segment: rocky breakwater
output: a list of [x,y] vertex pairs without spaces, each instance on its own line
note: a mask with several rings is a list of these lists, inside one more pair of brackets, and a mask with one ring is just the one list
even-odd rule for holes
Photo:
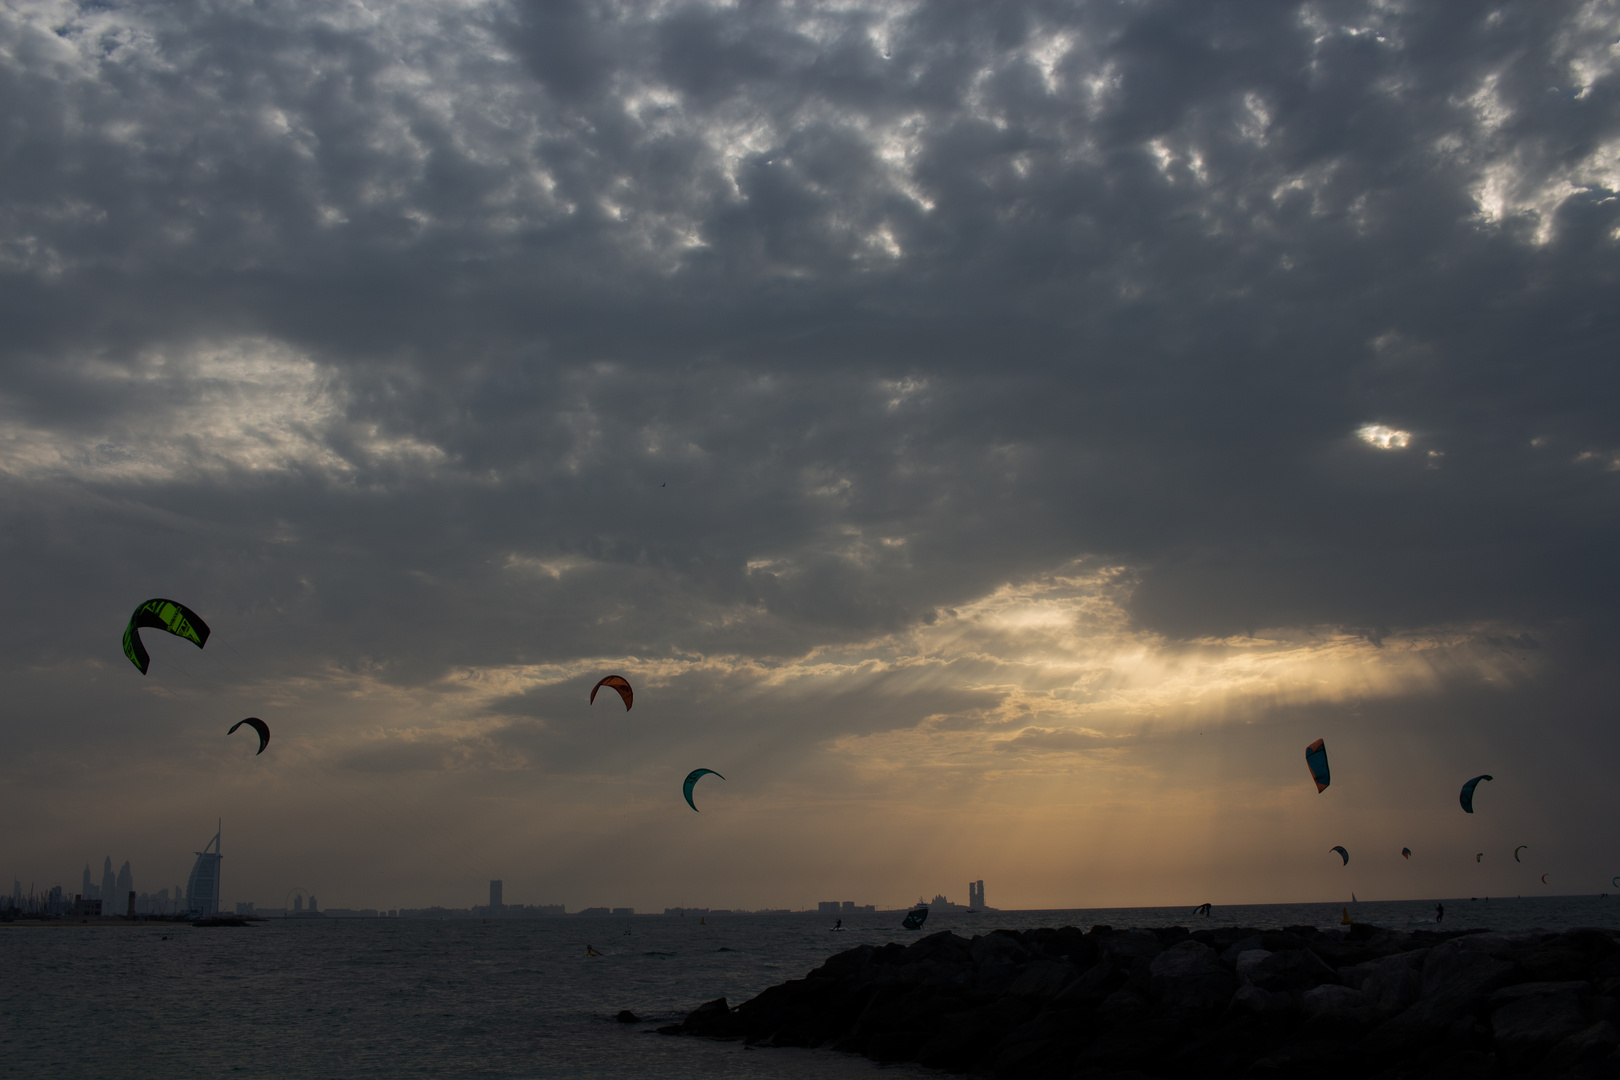
[[1127,930],[1098,927],[995,932],[968,940],[943,931],[906,945],[862,946],[833,956],[806,977],[776,986],[733,1008],[719,998],[660,1031],[794,1047],[827,1047],[889,1062],[912,1061],[945,1070],[1012,1078],[1195,1077],[1589,1077],[1620,1077],[1620,935],[1604,930],[1520,934],[1403,932],[1357,925],[1344,932],[1307,927]]

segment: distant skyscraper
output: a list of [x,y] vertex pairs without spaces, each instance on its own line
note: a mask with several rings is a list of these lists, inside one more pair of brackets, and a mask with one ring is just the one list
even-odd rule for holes
[[91,897],[95,895],[94,888],[91,883],[91,872],[88,862],[83,870],[81,890],[80,895],[84,897]]
[[194,915],[214,915],[218,913],[221,878],[221,832],[217,831],[215,835],[198,855],[187,885],[187,910]]
[[304,897],[301,895],[295,895],[293,903],[293,912],[302,912],[304,909]]
[[308,898],[307,910],[311,912],[317,911],[317,902],[316,898],[313,894]]
[[123,911],[128,905],[128,898],[135,890],[132,880],[132,871],[130,862],[126,859],[117,875],[115,896],[119,910]]
[[106,910],[111,914],[118,906],[115,902],[122,896],[118,891],[117,880],[113,870],[110,855],[105,857],[104,866],[99,893],[99,897],[104,901]]
[[503,881],[498,879],[489,881],[489,906],[493,909],[497,909],[503,907]]

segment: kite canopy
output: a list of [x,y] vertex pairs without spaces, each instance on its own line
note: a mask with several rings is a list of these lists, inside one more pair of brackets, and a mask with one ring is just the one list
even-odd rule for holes
[[1476,863],[1482,862],[1483,852],[1479,852],[1481,853],[1476,853]]
[[1540,879],[1543,884],[1547,884],[1547,880],[1548,874],[1543,874]]
[[695,785],[702,776],[709,774],[715,775],[721,779],[725,779],[722,775],[710,769],[701,768],[693,771],[686,777],[683,786],[683,792],[686,800],[693,809],[697,811],[693,798],[693,793]]
[[139,635],[140,628],[158,628],[191,641],[201,649],[209,638],[210,630],[206,623],[189,608],[172,600],[154,597],[137,607],[131,617],[123,636],[123,648],[126,656],[144,675],[148,672],[150,657]]
[[1307,747],[1305,753],[1306,759],[1319,793],[1326,789],[1330,783],[1330,775],[1327,754],[1325,749],[1324,740],[1319,738]]
[[1529,845],[1520,845],[1514,849],[1514,857],[1516,862],[1522,862],[1519,855],[1519,852],[1526,849]]
[[1494,778],[1487,774],[1483,774],[1466,782],[1462,787],[1459,798],[1463,810],[1468,813],[1473,813],[1473,799],[1476,786],[1481,780],[1490,781]]
[[1412,853],[1410,849],[1403,847],[1401,853],[1404,859],[1409,859]]
[[621,676],[611,675],[600,680],[591,691],[589,700],[592,705],[598,692],[604,685],[617,691],[624,703],[626,710],[629,711],[633,703],[633,691],[629,682]]
[[929,907],[921,906],[908,913],[903,920],[902,929],[915,930],[921,928],[929,913]]
[[260,718],[250,717],[236,723],[229,729],[227,734],[233,734],[244,725],[248,725],[258,733],[260,744],[255,756],[262,754],[268,744],[270,733],[267,725]]
[[1348,851],[1342,846],[1335,846],[1329,850],[1339,853],[1343,861],[1343,865],[1347,865],[1348,861]]

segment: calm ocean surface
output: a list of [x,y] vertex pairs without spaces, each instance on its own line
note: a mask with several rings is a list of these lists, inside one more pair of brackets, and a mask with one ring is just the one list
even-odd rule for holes
[[[523,920],[277,920],[248,928],[0,926],[0,1077],[212,1077],[759,1078],[793,1080],[873,1074],[924,1076],[926,1069],[881,1067],[834,1052],[758,1048],[646,1033],[716,996],[737,1003],[774,984],[803,975],[831,953],[863,943],[915,940],[919,935],[897,929],[898,916],[862,914],[846,920],[850,931],[830,934],[825,916],[717,916],[702,926],[696,917],[558,918]],[[1207,921],[1180,907],[937,915],[930,918],[924,932],[949,929],[966,936],[1002,927],[1077,926],[1338,925],[1341,904],[1218,907]],[[1446,901],[1445,928],[1488,927],[1500,931],[1598,926],[1620,929],[1620,896]],[[1432,927],[1432,902],[1359,903],[1356,920],[1400,928]],[[622,1026],[609,1019],[630,1008],[649,1023]],[[587,943],[605,955],[585,958]]]

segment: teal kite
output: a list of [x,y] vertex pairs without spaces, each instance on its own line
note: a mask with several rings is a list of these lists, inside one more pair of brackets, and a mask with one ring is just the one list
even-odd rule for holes
[[700,778],[707,774],[715,775],[724,780],[722,775],[710,769],[702,768],[692,771],[686,778],[683,785],[683,792],[686,800],[693,809],[697,811],[693,798],[693,793],[695,785]]
[[1404,859],[1409,860],[1412,853],[1410,848],[1403,847],[1401,853]]
[[1330,851],[1339,853],[1345,866],[1348,864],[1348,851],[1342,846],[1335,845]]
[[150,658],[138,632],[142,628],[158,628],[190,641],[200,648],[204,647],[210,633],[209,627],[197,614],[184,605],[168,599],[154,598],[137,607],[132,614],[123,636],[123,648],[126,656],[144,676],[148,671]]
[[1330,784],[1330,774],[1327,755],[1323,739],[1319,738],[1307,747],[1305,753],[1306,759],[1319,793],[1325,790]]
[[926,905],[922,905],[909,912],[902,922],[902,929],[913,930],[920,929],[927,918],[930,909]]
[[1473,814],[1473,799],[1476,786],[1481,780],[1490,781],[1494,778],[1487,774],[1483,774],[1466,782],[1462,787],[1459,798],[1463,810],[1467,813]]

